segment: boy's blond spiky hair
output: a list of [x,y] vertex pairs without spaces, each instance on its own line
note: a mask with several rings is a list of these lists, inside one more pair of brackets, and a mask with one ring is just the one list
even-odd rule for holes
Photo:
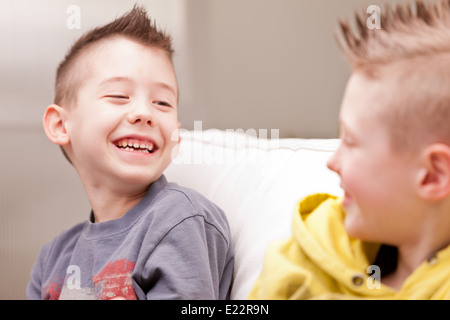
[[398,4],[393,7],[387,3],[381,15],[381,29],[369,29],[366,25],[364,16],[355,12],[356,32],[352,32],[352,26],[348,20],[340,20],[341,37],[338,36],[338,43],[353,69],[369,64],[381,64],[390,63],[394,61],[408,58],[445,52],[450,52],[450,0],[433,1],[427,4],[421,0],[416,0],[412,6],[407,1],[402,5]]
[[428,1],[415,0],[394,6],[387,5],[381,11],[381,29],[369,29],[366,25],[364,15],[355,14],[355,33],[349,21],[340,21],[339,31],[336,35],[340,47],[349,63],[353,73],[358,73],[372,80],[378,80],[384,85],[383,99],[389,107],[385,108],[383,121],[391,128],[392,142],[397,149],[405,150],[409,147],[417,147],[438,141],[450,144],[450,0]]

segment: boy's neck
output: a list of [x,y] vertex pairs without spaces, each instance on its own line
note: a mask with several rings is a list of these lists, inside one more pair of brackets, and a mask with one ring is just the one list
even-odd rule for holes
[[[429,226],[435,226],[428,228],[424,226],[422,234],[417,243],[395,247],[394,250],[385,250],[380,253],[387,259],[396,259],[396,262],[388,272],[383,275],[383,269],[381,269],[382,275],[382,282],[398,290],[402,287],[404,282],[421,264],[434,258],[439,251],[450,245],[450,236],[448,232],[448,228],[449,224],[441,221],[439,226],[432,222]],[[388,251],[393,254],[387,255]],[[424,231],[429,230],[430,232]]]
[[109,190],[100,189],[92,190],[86,190],[91,204],[94,218],[96,223],[104,222],[112,220],[119,219],[125,215],[128,211],[139,203],[145,195],[148,189],[145,189],[134,193],[112,192]]

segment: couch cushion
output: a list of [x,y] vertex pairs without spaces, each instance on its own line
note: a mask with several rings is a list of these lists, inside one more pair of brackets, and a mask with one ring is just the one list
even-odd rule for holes
[[266,247],[269,242],[289,236],[291,219],[295,205],[304,196],[318,192],[342,195],[338,176],[326,167],[326,163],[339,143],[339,139],[259,139],[255,136],[240,132],[215,130],[211,129],[204,131],[181,131],[182,138],[178,155],[165,173],[168,180],[198,191],[222,208],[227,215],[230,226],[235,253],[234,282],[231,295],[231,299],[246,299],[261,269]]

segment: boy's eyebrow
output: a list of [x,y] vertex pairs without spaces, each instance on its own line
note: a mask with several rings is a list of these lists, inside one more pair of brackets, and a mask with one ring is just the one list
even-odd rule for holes
[[[124,76],[115,76],[117,77],[112,77],[104,80],[100,82],[99,87],[101,87],[110,83],[119,82],[128,82],[133,83],[135,82],[132,78]],[[170,91],[177,97],[177,93],[174,87],[164,82],[154,82],[153,84],[157,86],[161,87]]]
[[177,96],[177,92],[174,87],[164,82],[155,82],[154,84],[158,86],[168,90],[172,93],[175,95],[173,96]]
[[134,80],[132,78],[120,76],[115,76],[117,77],[113,77],[103,80],[98,86],[100,87],[110,83],[117,82],[133,82],[134,84]]

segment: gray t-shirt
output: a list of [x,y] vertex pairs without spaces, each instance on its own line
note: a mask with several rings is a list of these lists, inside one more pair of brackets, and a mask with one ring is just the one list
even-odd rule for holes
[[115,298],[138,299],[229,299],[233,274],[234,256],[228,222],[222,210],[195,191],[170,183],[163,176],[151,185],[144,198],[120,219],[95,224],[90,220],[77,225],[59,235],[51,242],[43,246],[31,273],[31,279],[27,288],[27,299],[111,299]]

